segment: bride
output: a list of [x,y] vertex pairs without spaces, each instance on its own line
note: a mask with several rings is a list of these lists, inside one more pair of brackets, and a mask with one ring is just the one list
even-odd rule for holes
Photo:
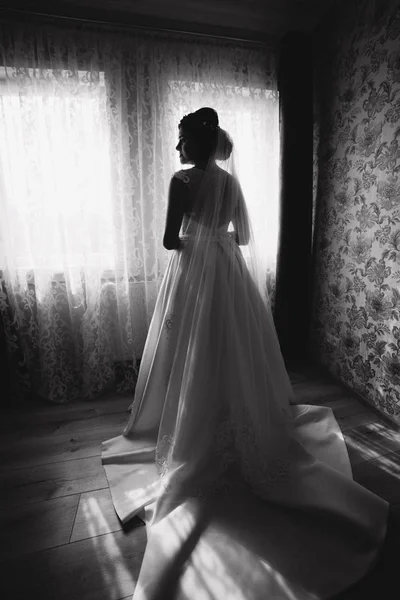
[[[160,290],[145,346],[130,417],[122,435],[104,443],[102,456],[116,512],[125,523],[145,508],[153,507],[147,517],[150,532],[170,520],[189,501],[211,505],[224,495],[230,501],[248,492],[264,501],[264,514],[274,506],[293,509],[301,522],[302,515],[312,515],[321,531],[326,523],[336,524],[330,538],[314,534],[312,543],[321,555],[329,546],[337,549],[335,578],[321,572],[313,581],[314,598],[327,597],[343,589],[365,574],[376,559],[386,533],[387,503],[353,481],[345,444],[331,409],[297,404],[285,367],[273,322],[263,273],[241,187],[235,172],[233,141],[220,126],[217,113],[212,108],[203,108],[181,118],[177,149],[182,164],[193,166],[175,172],[170,184],[164,246],[173,252]],[[309,525],[296,537],[303,550],[310,544],[311,529]],[[146,575],[141,573],[138,584],[144,590]],[[146,555],[157,542],[150,536]],[[260,597],[247,591],[246,600]],[[352,545],[352,536],[365,544]]]

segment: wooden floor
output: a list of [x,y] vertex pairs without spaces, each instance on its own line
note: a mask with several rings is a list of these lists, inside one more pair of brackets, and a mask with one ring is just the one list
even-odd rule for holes
[[[100,461],[100,443],[119,434],[128,417],[129,397],[109,396],[95,401],[76,402],[66,405],[29,405],[2,416],[0,443],[0,538],[1,598],[13,600],[30,598],[44,600],[121,600],[132,596],[146,544],[146,530],[141,520],[135,519],[125,531],[114,512],[106,478]],[[400,432],[322,371],[314,367],[301,366],[289,371],[299,402],[321,404],[332,407],[345,437],[353,469],[354,479],[390,502],[392,507],[388,541],[377,567],[364,581],[340,596],[340,600],[359,600],[369,598],[384,600],[400,597],[400,591],[386,592],[389,575],[396,572],[396,558],[400,556],[398,516],[400,504]]]

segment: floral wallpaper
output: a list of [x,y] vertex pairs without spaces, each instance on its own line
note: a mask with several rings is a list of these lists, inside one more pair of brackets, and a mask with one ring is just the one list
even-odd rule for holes
[[312,330],[312,352],[338,378],[392,419],[400,424],[400,56],[400,6],[397,0],[340,2],[314,34],[314,177],[314,304]]

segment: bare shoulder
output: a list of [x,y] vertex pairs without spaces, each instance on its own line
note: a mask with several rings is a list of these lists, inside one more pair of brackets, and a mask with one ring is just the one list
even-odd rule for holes
[[234,185],[237,180],[236,179],[236,178],[227,171],[224,169],[218,166],[218,168],[217,172],[219,176],[225,178],[228,183],[232,185]]
[[190,179],[190,177],[188,171],[190,170],[186,169],[182,169],[174,173],[173,178],[184,183],[189,183]]

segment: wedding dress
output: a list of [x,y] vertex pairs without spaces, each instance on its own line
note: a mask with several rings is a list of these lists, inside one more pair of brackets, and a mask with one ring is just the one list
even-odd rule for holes
[[[388,503],[353,481],[344,439],[330,408],[297,404],[280,350],[264,285],[252,253],[252,235],[246,207],[237,179],[213,163],[204,170],[193,167],[174,174],[186,191],[188,209],[184,215],[180,247],[173,251],[162,283],[145,346],[129,421],[122,435],[103,443],[102,459],[117,514],[123,523],[141,513],[148,523],[148,544],[134,598],[150,600],[171,598],[260,600],[266,598],[316,599],[331,597],[361,578],[375,563],[386,534]],[[174,592],[165,592],[172,577]],[[214,567],[206,564],[213,555]],[[214,570],[221,570],[216,580]]]

